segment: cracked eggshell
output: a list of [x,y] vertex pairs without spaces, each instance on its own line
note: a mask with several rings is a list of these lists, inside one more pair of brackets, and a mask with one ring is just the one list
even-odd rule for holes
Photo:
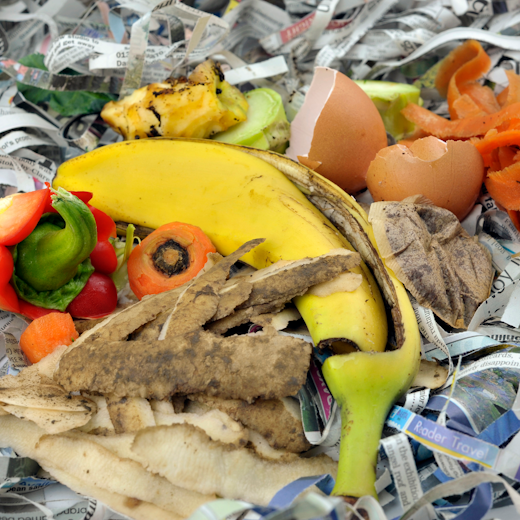
[[399,144],[382,149],[370,165],[367,175],[367,185],[374,201],[400,201],[412,195],[423,195],[437,206],[447,209],[456,215],[459,220],[463,220],[472,209],[481,189],[485,174],[483,160],[475,146],[468,141],[442,141],[432,136],[414,142],[409,148]]
[[338,71],[324,67],[317,67],[304,103],[291,125],[291,135],[290,146],[286,152],[288,156],[321,174],[352,195],[366,187],[366,174],[369,164],[375,157],[378,151],[387,146],[387,137],[383,122],[374,104],[365,92],[346,76]]

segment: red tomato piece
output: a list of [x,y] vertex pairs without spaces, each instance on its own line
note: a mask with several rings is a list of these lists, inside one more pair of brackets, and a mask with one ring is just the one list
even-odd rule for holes
[[0,245],[11,246],[17,244],[26,238],[35,228],[43,212],[48,195],[48,189],[41,189],[33,192],[16,194],[0,199]]
[[116,253],[114,248],[108,240],[103,241],[98,241],[90,256],[92,264],[96,271],[106,274],[111,274],[116,270],[118,262]]
[[36,306],[24,300],[20,299],[19,302],[19,313],[28,318],[34,320],[48,314],[56,312],[63,312],[56,309],[48,309]]
[[104,317],[112,313],[115,309],[117,305],[117,290],[114,283],[111,278],[104,274],[95,271],[90,277],[86,285],[76,298],[71,302],[67,308],[67,312],[77,318],[88,318],[92,319]]

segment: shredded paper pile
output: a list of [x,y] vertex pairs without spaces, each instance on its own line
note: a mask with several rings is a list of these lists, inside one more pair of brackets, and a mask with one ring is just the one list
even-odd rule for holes
[[[226,80],[240,88],[269,87],[281,94],[288,117],[292,119],[304,102],[316,65],[338,69],[353,79],[378,79],[419,85],[425,107],[444,117],[448,104],[435,92],[431,69],[464,39],[480,40],[493,63],[485,79],[498,93],[507,85],[506,70],[520,71],[520,0],[240,0],[164,0],[112,0],[92,2],[76,0],[2,0],[0,4],[0,196],[36,190],[54,179],[58,165],[69,159],[122,139],[98,115],[108,101],[120,99],[143,85],[190,73],[201,62],[210,57],[221,64]],[[337,497],[329,497],[333,479],[327,475],[302,479],[278,491],[268,507],[224,499],[208,503],[191,516],[192,520],[280,518],[310,519],[315,518],[360,518],[360,508],[371,520],[520,518],[520,505],[520,355],[520,232],[485,192],[461,227],[492,255],[491,296],[474,310],[464,323],[465,332],[448,332],[432,311],[411,297],[422,337],[422,359],[436,362],[443,384],[436,389],[414,386],[389,415],[380,447],[376,486],[380,502],[366,496],[353,507]],[[36,462],[3,448],[0,459],[0,518],[99,520],[124,518],[97,500],[80,496],[43,474]],[[298,394],[305,435],[311,454],[326,453],[337,461],[341,426],[338,407],[330,395],[320,370],[322,359],[316,352],[307,380]],[[27,365],[17,343],[27,324],[13,314],[0,311],[0,376],[15,375]],[[309,493],[293,502],[294,498],[314,484],[324,493]]]

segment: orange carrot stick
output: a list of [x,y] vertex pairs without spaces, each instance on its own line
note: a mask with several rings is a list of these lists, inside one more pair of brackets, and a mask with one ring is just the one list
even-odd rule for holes
[[208,253],[217,251],[209,239],[200,228],[189,224],[175,222],[161,226],[142,241],[140,245],[134,248],[128,260],[127,266],[130,286],[135,295],[140,299],[149,294],[156,294],[179,287],[196,276],[206,263]]
[[516,162],[511,166],[496,172],[488,172],[488,176],[485,180],[485,185],[492,198],[499,204],[508,210],[520,211],[520,162]]
[[45,315],[31,322],[20,338],[20,347],[30,362],[35,363],[54,351],[57,346],[64,345],[69,345],[80,336],[75,328],[71,315],[67,313],[55,312]]

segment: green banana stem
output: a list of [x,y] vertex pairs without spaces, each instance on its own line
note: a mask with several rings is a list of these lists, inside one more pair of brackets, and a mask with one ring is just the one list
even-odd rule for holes
[[386,417],[395,401],[406,392],[413,381],[420,362],[420,337],[412,308],[403,286],[397,280],[392,279],[399,299],[405,330],[405,341],[400,349],[381,353],[359,352],[329,357],[322,366],[324,378],[341,411],[342,429],[337,479],[333,494],[342,496],[359,497],[366,495],[377,497],[374,485],[376,477],[376,465],[379,442]]
[[17,257],[15,269],[17,276],[37,291],[45,291],[56,290],[72,279],[78,271],[78,266],[89,257],[97,242],[97,232],[96,223],[91,211],[80,199],[60,187],[51,197],[53,201],[52,205],[58,212],[65,222],[65,226],[60,222],[48,220],[39,223],[35,229],[27,238],[17,245]]

